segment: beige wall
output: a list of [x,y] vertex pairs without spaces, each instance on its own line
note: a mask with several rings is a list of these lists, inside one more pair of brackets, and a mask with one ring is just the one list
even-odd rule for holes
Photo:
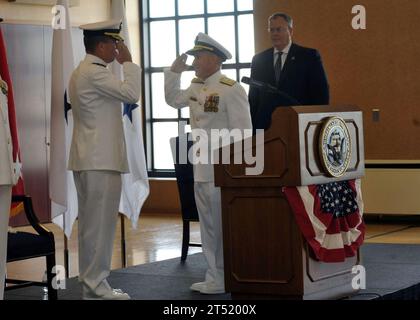
[[[52,17],[51,6],[37,5],[28,5],[11,3],[6,0],[0,0],[0,15],[5,19],[7,23],[36,24],[46,25],[51,24]],[[100,21],[108,19],[110,12],[110,0],[80,0],[80,6],[70,7],[71,23],[76,26],[82,24]]]
[[[382,0],[364,0],[361,4],[366,4],[368,12],[368,30],[364,32],[356,32],[350,28],[351,8],[355,3],[349,0],[284,0],[280,1],[264,0],[255,0],[255,39],[257,52],[269,47],[270,42],[266,32],[267,16],[276,11],[288,11],[295,19],[295,40],[303,45],[317,48],[321,51],[331,84],[332,99],[334,103],[355,103],[365,110],[366,154],[370,159],[404,159],[401,154],[410,159],[420,158],[420,148],[412,148],[417,142],[409,139],[417,139],[419,133],[414,120],[419,118],[417,103],[420,99],[417,88],[417,59],[420,55],[417,37],[420,21],[415,19],[414,12],[420,12],[420,1],[389,0],[387,6],[381,6]],[[401,183],[401,177],[408,178],[396,170],[391,175],[380,170],[368,170],[364,182],[364,193],[367,212],[380,213],[407,213],[418,212],[419,204],[415,202],[416,197],[412,195],[404,200],[404,206],[394,203],[385,202],[378,190],[390,181],[396,186],[395,192],[403,190],[400,186],[408,185],[405,180]],[[151,184],[151,193],[142,211],[157,212],[180,212],[176,181],[153,180]],[[51,24],[51,8],[43,6],[19,5],[0,0],[0,14],[7,22],[30,24]],[[108,19],[110,12],[110,0],[80,0],[80,6],[70,8],[72,24],[77,25]],[[140,60],[140,42],[137,0],[127,0],[127,14],[133,58],[138,64]],[[393,76],[392,82],[387,76],[391,52],[398,57],[400,69]],[[381,123],[373,124],[370,120],[370,108],[375,107],[382,108]],[[409,172],[411,185],[418,185],[418,172]],[[397,23],[387,23],[391,21],[405,22],[397,27]],[[391,49],[385,49],[385,38]],[[394,85],[388,91],[387,83]],[[395,109],[399,111],[397,120]],[[395,137],[393,141],[389,142],[390,137]],[[394,83],[400,83],[396,88]]]
[[[51,6],[41,5],[30,5],[11,3],[6,0],[0,0],[0,16],[8,23],[42,25],[50,25],[52,20]],[[80,5],[70,7],[70,17],[72,26],[78,26],[82,24],[103,21],[110,18],[110,0],[79,0]],[[127,17],[132,53],[134,62],[140,64],[140,45],[139,22],[139,0],[126,0],[127,10]]]
[[[417,16],[420,11],[420,1],[408,0],[365,0],[356,2],[351,0],[284,0],[280,1],[262,0],[255,0],[255,28],[256,50],[260,51],[271,46],[266,30],[268,16],[274,12],[281,11],[289,13],[295,20],[294,39],[297,43],[320,50],[329,78],[332,104],[353,104],[359,106],[364,112],[365,146],[366,159],[373,163],[420,163],[420,150],[417,146],[420,134],[420,91],[418,87],[420,80],[419,67],[420,47],[418,39],[420,32],[420,21]],[[367,169],[362,184],[365,213],[388,214],[418,214],[420,210],[420,202],[417,195],[420,182],[420,170],[376,169]],[[367,29],[362,31],[353,30],[351,26],[352,15],[351,10],[355,4],[364,5],[367,11]],[[380,108],[380,122],[372,122],[372,108]]]
[[126,15],[130,38],[131,51],[134,63],[140,64],[140,54],[141,56],[140,47],[140,43],[139,20],[139,0],[126,0]]
[[175,179],[150,179],[150,193],[148,198],[142,208],[142,212],[153,213],[181,213],[181,208],[178,191],[177,184]]
[[418,195],[418,187],[420,184],[420,170],[412,169],[366,169],[366,173],[362,181],[362,187],[365,213],[371,214],[416,215],[420,214],[420,199]]
[[[418,16],[420,9],[420,1],[410,0],[365,0],[361,1],[345,0],[284,0],[280,1],[264,0],[255,0],[255,28],[256,48],[258,52],[271,46],[266,32],[267,18],[272,12],[285,11],[295,18],[294,38],[297,43],[320,50],[330,83],[331,104],[350,104],[359,106],[364,112],[365,147],[366,159],[420,160],[420,148],[417,147],[420,134],[420,92],[418,84],[420,83],[420,45],[418,39],[420,35],[420,20]],[[353,6],[359,4],[364,5],[367,11],[367,30],[353,30],[351,23],[353,16],[351,12]],[[380,108],[380,122],[373,122],[372,109]]]

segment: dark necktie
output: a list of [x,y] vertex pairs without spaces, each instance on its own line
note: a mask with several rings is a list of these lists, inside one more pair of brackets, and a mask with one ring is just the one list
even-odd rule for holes
[[283,52],[278,52],[277,55],[277,60],[275,64],[274,71],[275,71],[276,83],[278,85],[280,79],[282,66],[282,59],[281,59]]

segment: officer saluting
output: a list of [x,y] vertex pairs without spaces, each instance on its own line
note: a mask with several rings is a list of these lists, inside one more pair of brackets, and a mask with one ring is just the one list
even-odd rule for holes
[[[73,171],[77,191],[79,211],[79,227],[78,231],[79,247],[79,280],[83,285],[83,299],[127,300],[130,296],[118,289],[112,289],[106,279],[109,275],[121,190],[121,174],[129,171],[122,124],[121,103],[137,103],[140,95],[140,67],[133,63],[130,53],[119,34],[121,29],[121,22],[115,20],[81,26],[84,31],[84,42],[87,55],[70,77],[69,96],[74,118],[74,126],[69,161],[69,170]],[[115,59],[123,65],[124,81],[118,80],[106,66]]]
[[[232,57],[229,51],[216,41],[204,33],[199,33],[195,41],[195,46],[186,53],[195,57],[193,64],[197,78],[193,79],[190,86],[185,90],[180,89],[181,73],[187,69],[186,61],[187,55],[183,54],[175,60],[171,68],[165,71],[165,91],[166,103],[175,108],[190,107],[190,123],[192,129],[201,129],[205,131],[210,140],[210,129],[252,129],[251,120],[247,94],[241,85],[223,75],[220,70],[223,62]],[[208,269],[205,276],[205,281],[193,284],[190,289],[205,294],[217,294],[225,292],[224,281],[223,246],[221,215],[221,203],[220,188],[214,187],[214,170],[212,164],[199,164],[194,165],[194,180],[195,198],[199,215],[202,247],[208,265]]]
[[[12,140],[9,123],[8,110],[8,98],[7,100],[8,88],[7,84],[0,76],[0,300],[3,300],[7,253],[7,244],[9,215],[10,211],[12,187],[18,182],[19,175],[15,169],[13,158],[13,149]],[[0,22],[2,22],[3,18],[0,18]]]

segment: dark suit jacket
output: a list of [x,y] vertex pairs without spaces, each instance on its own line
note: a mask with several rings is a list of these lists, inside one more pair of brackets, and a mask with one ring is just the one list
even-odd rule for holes
[[[249,98],[252,120],[254,129],[266,129],[270,127],[271,121],[271,115],[275,108],[279,106],[306,105],[325,105],[329,104],[329,88],[327,78],[322,63],[321,58],[317,50],[309,48],[302,47],[293,43],[290,48],[287,58],[283,67],[278,87],[277,88],[292,98],[265,92],[263,89],[251,87],[249,93]],[[274,49],[270,48],[254,56],[251,68],[251,78],[271,85],[276,87],[274,68]]]

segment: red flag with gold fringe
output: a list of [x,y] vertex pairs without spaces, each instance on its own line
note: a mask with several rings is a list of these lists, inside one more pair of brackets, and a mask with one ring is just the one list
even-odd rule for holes
[[[14,103],[13,87],[8,67],[6,49],[1,28],[0,26],[0,74],[2,79],[7,83],[8,87],[8,92],[7,96],[8,100],[8,106],[9,122],[13,145],[13,158],[17,172],[19,173],[19,179],[17,183],[13,188],[12,193],[14,195],[21,195],[25,194],[24,189],[23,179],[21,173],[20,151],[19,146],[18,134],[16,120],[16,115]],[[23,209],[23,203],[16,203],[12,205],[11,212],[11,217],[12,217],[20,213]]]

